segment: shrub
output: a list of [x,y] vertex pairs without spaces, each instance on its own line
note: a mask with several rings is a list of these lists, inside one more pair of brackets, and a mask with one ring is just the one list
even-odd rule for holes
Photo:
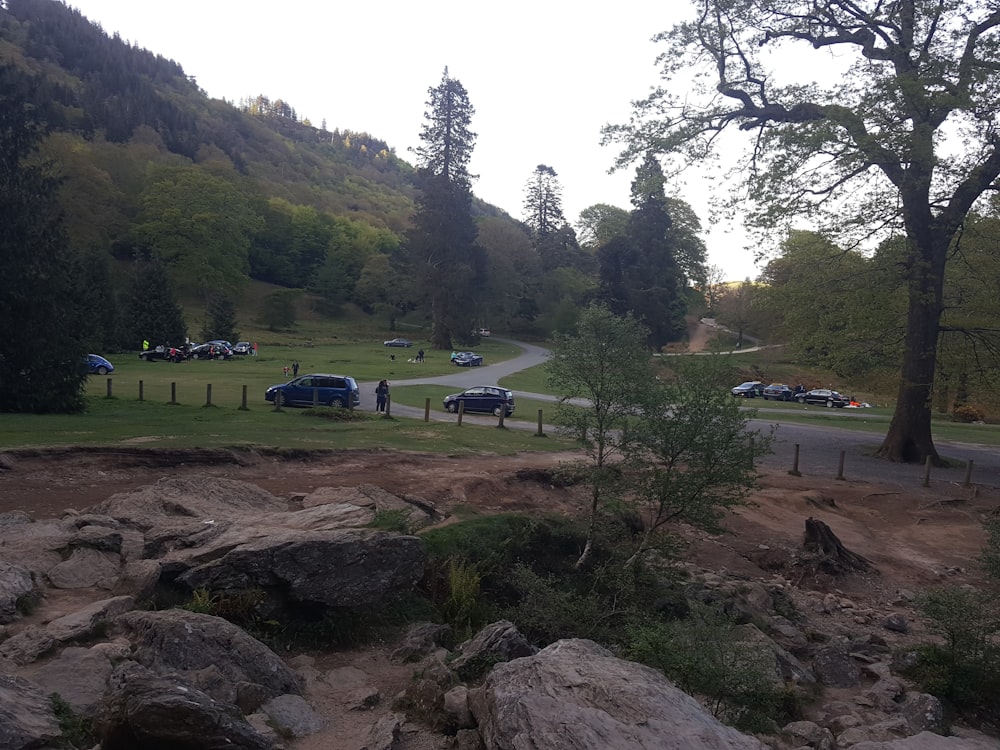
[[89,748],[95,745],[96,739],[94,732],[93,721],[89,718],[76,714],[70,705],[57,692],[48,696],[61,733],[57,741],[57,746],[63,748]]
[[370,528],[394,532],[402,534],[413,534],[413,525],[408,511],[404,509],[387,509],[376,512],[372,520],[366,525]]
[[985,421],[985,414],[983,410],[977,407],[970,405],[964,405],[955,408],[952,414],[952,421],[963,423],[976,423]]

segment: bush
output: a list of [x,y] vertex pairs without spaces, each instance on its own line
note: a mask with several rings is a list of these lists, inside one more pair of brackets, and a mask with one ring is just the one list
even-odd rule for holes
[[962,423],[976,423],[985,422],[985,414],[983,410],[971,405],[964,405],[955,408],[952,414],[952,421]]

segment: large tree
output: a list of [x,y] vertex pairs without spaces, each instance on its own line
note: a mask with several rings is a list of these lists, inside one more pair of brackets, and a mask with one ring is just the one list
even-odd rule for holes
[[556,172],[553,168],[540,163],[533,172],[525,187],[524,211],[525,221],[537,237],[544,237],[557,231],[566,224],[562,209],[562,189]]
[[73,275],[78,268],[76,259],[71,256],[57,201],[58,182],[44,165],[31,162],[44,129],[37,109],[27,103],[37,84],[13,67],[0,64],[0,265],[0,341],[0,412],[58,413],[80,411],[84,405],[86,340],[88,315]]
[[430,88],[424,125],[420,135],[422,145],[414,150],[418,158],[418,184],[421,190],[412,229],[408,236],[407,247],[414,273],[429,301],[432,321],[431,342],[435,349],[451,349],[453,336],[466,341],[475,325],[475,290],[484,284],[485,266],[483,251],[476,244],[478,232],[472,216],[471,174],[467,171],[476,136],[469,128],[474,111],[462,82],[449,76],[447,67],[438,86]]
[[[723,132],[735,128],[753,134],[752,148],[734,175],[743,179],[746,191],[732,197],[746,208],[750,226],[772,229],[780,220],[808,216],[826,233],[855,230],[856,235],[891,229],[906,234],[906,254],[901,271],[907,284],[909,301],[896,409],[879,453],[896,461],[937,460],[930,419],[946,260],[957,232],[984,191],[998,186],[1000,155],[996,103],[1000,94],[1000,9],[993,3],[971,4],[958,0],[860,0],[695,0],[696,17],[656,37],[669,46],[660,58],[667,84],[638,104],[631,124],[607,128],[606,138],[621,138],[627,145],[621,159],[624,164],[652,149],[677,155],[680,163],[697,163],[714,153]],[[821,70],[829,72],[823,84],[802,79]]]

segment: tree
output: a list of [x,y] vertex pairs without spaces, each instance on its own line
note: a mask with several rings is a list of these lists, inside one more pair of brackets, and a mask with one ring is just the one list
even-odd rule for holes
[[[603,504],[613,498],[621,484],[621,474],[616,465],[617,460],[629,453],[632,440],[629,421],[647,401],[655,382],[645,328],[632,317],[619,317],[605,307],[591,306],[582,311],[574,332],[555,334],[551,357],[546,365],[549,384],[559,396],[554,419],[561,429],[584,445],[589,461],[584,473],[591,488],[587,542],[576,564],[579,568],[587,562],[593,547]],[[572,404],[571,399],[586,399],[586,404],[582,406]]]
[[[749,225],[771,230],[781,219],[814,218],[824,233],[863,236],[885,230],[901,230],[907,241],[902,274],[908,289],[907,319],[896,408],[879,454],[894,461],[939,460],[931,433],[930,410],[941,316],[943,282],[950,249],[968,214],[985,191],[996,187],[1000,169],[1000,135],[994,107],[1000,93],[1000,46],[996,42],[1000,11],[991,4],[910,0],[892,3],[795,0],[779,3],[750,0],[696,0],[697,17],[657,36],[669,46],[660,58],[667,82],[683,81],[684,91],[662,87],[638,104],[630,124],[606,128],[604,137],[627,144],[618,164],[626,164],[651,149],[676,156],[680,165],[700,162],[717,148],[723,132],[734,128],[754,134],[753,148],[739,168],[746,190],[732,197],[732,205],[746,206]],[[841,62],[825,84],[796,81],[793,74]],[[781,76],[767,68],[777,60],[785,60]],[[819,66],[807,62],[823,54]]]
[[154,346],[165,344],[179,345],[188,338],[182,310],[176,300],[171,282],[162,261],[155,257],[150,261],[138,266],[124,305],[126,318],[123,325],[122,346],[126,349],[139,349],[143,340],[147,340]]
[[581,246],[593,251],[598,249],[613,238],[623,235],[627,225],[629,213],[625,210],[608,204],[595,204],[582,210],[575,226]]
[[87,315],[72,275],[77,265],[70,256],[57,199],[58,183],[45,166],[29,162],[43,133],[38,111],[27,103],[36,84],[14,68],[0,64],[0,257],[3,269],[0,279],[0,339],[4,342],[0,357],[0,412],[58,413],[82,411],[87,373],[82,364],[86,355]]
[[420,137],[424,144],[415,150],[418,157],[420,193],[412,229],[407,236],[407,248],[412,269],[430,303],[432,324],[431,341],[435,349],[451,349],[453,336],[466,341],[475,327],[475,292],[484,284],[485,256],[476,244],[478,230],[472,218],[471,175],[466,171],[476,136],[469,128],[474,111],[465,89],[458,80],[450,77],[446,67],[440,85],[429,90],[430,96]]
[[562,210],[562,190],[557,174],[553,168],[540,163],[534,171],[525,188],[524,211],[525,221],[537,238],[546,237],[561,229],[566,223]]
[[236,328],[237,324],[235,308],[232,300],[226,295],[222,293],[216,293],[211,296],[206,311],[206,319],[200,334],[204,341],[219,340],[236,341],[240,338]]

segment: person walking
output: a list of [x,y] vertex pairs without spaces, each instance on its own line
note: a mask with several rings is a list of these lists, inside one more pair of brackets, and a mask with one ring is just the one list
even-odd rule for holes
[[386,380],[380,380],[375,390],[376,400],[376,413],[385,413],[389,391],[389,386]]
[[417,362],[422,363],[424,362],[424,351],[422,348],[418,350],[417,357]]

